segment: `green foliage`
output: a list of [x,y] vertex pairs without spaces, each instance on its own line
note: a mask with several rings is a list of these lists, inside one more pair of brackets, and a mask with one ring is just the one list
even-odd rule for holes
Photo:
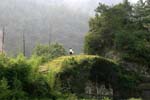
[[[97,85],[104,85],[108,89],[112,88],[114,96],[118,94],[124,98],[132,97],[136,94],[137,90],[137,86],[140,82],[141,78],[139,74],[135,72],[130,70],[126,70],[125,66],[122,66],[108,59],[98,56],[87,55],[69,56],[62,56],[66,54],[65,50],[62,45],[56,44],[44,45],[38,45],[35,49],[33,53],[34,55],[28,59],[22,55],[19,55],[15,58],[10,58],[3,54],[0,54],[0,99],[5,100],[51,100],[61,99],[68,100],[77,100],[80,96],[82,99],[85,95],[85,89],[88,82]],[[89,32],[85,38],[85,53],[89,54],[100,55],[106,57],[109,52],[113,51],[118,53],[121,55],[117,55],[122,60],[128,61],[144,65],[145,66],[150,66],[150,47],[149,18],[149,4],[148,0],[146,0],[147,4],[140,0],[141,2],[133,7],[128,1],[129,0],[124,0],[124,2],[113,6],[109,6],[100,3],[96,10],[96,16],[90,20],[89,25],[90,29]],[[52,61],[42,66],[40,65],[48,61]],[[140,86],[144,88],[149,86],[149,84]],[[45,68],[45,73],[42,72],[40,68]],[[109,98],[104,98],[104,100],[109,100]]]
[[136,24],[141,27],[138,28],[142,29],[145,29],[149,31],[150,31],[150,17],[149,13],[150,11],[150,7],[149,0],[144,0],[146,1],[142,0],[138,0],[140,1],[135,5],[134,10],[135,8],[134,12],[134,16],[133,19],[135,23],[138,23]]
[[112,100],[110,99],[106,97],[105,97],[101,100]]
[[[80,97],[84,96],[86,84],[87,83],[90,81],[93,83],[97,83],[100,85],[105,84],[106,88],[112,88],[121,93],[119,94],[127,98],[126,94],[130,92],[131,90],[133,93],[130,95],[134,95],[133,94],[136,89],[137,86],[139,81],[138,80],[140,79],[136,73],[129,71],[127,71],[121,67],[117,64],[107,59],[100,57],[96,56],[91,57],[89,56],[79,60],[77,57],[79,56],[75,56],[71,57],[64,57],[66,59],[62,60],[63,57],[61,57],[56,59],[57,63],[54,64],[55,60],[50,63],[49,65],[53,64],[53,66],[57,65],[57,67],[50,67],[49,73],[54,72],[56,75],[53,74],[55,78],[54,79],[52,82],[56,86],[58,80],[61,88],[60,88],[63,93],[74,93],[78,96]],[[61,64],[58,64],[58,61],[60,61]],[[124,92],[125,90],[126,92],[126,93]],[[83,54],[82,57],[84,56]],[[59,71],[58,69],[59,67]]]
[[[150,63],[149,64],[150,54],[150,37],[149,22],[150,24],[149,18],[150,14],[149,13],[150,9],[149,3],[144,3],[144,2],[145,1],[141,0],[135,5],[131,5],[128,1],[129,0],[124,0],[124,2],[113,6],[110,6],[103,4],[100,3],[96,10],[96,14],[95,17],[90,19],[89,24],[90,29],[85,39],[84,52],[88,54],[100,55],[105,57],[112,58],[115,60],[119,59],[119,61],[124,61],[132,63],[136,63],[141,65],[146,69],[148,74],[149,74],[150,67],[149,69]],[[110,55],[110,51],[111,52],[116,52],[112,55]],[[150,1],[146,0],[146,2]],[[116,57],[111,57],[114,56]]]
[[55,89],[55,84],[56,86],[55,81],[56,81],[55,77],[55,73],[51,71],[47,74],[47,77],[46,75],[48,85],[49,85],[54,92]]
[[47,45],[38,45],[35,49],[33,53],[34,54],[38,56],[39,56],[43,57],[44,61],[48,61],[55,58],[62,56],[66,54],[66,52],[62,45],[61,45],[57,43],[53,44]]
[[6,100],[10,99],[11,90],[10,92],[9,88],[8,83],[6,79],[4,77],[1,81],[0,79],[0,100]]
[[0,53],[0,67],[3,68],[7,67],[9,63],[9,58],[4,54]]
[[143,99],[137,98],[131,98],[128,100],[141,100]]
[[11,92],[12,91],[11,95],[11,99],[13,100],[17,100],[22,99],[23,100],[27,100],[27,96],[26,92],[22,90],[23,86],[22,88],[22,84],[20,80],[16,79],[14,79],[12,88]]
[[67,98],[66,100],[78,100],[77,96],[73,94],[70,94]]
[[[105,84],[108,89],[111,83],[112,87],[118,87],[118,90],[124,91],[128,89],[133,89],[136,85],[137,80],[135,76],[138,76],[131,73],[132,74],[127,74],[125,73],[130,73],[125,71],[115,63],[108,59],[103,58],[103,57],[88,55],[68,56],[60,57],[54,60],[47,64],[45,65],[50,66],[50,67],[47,74],[40,74],[38,66],[40,66],[43,62],[43,58],[35,55],[28,59],[22,55],[19,55],[15,58],[10,58],[4,55],[0,55],[1,62],[0,64],[2,65],[0,68],[3,72],[0,72],[0,94],[2,99],[3,97],[3,100],[31,100],[37,100],[50,99],[54,100],[57,99],[68,100],[72,99],[77,100],[77,97],[84,97],[85,90],[86,84],[89,80],[93,82],[98,82],[98,84]],[[2,92],[5,91],[7,92]],[[67,94],[69,95],[64,95]]]
[[[109,7],[105,5],[100,3],[96,10],[96,13],[95,18],[92,18],[89,23],[90,30],[90,34],[86,36],[85,43],[85,53],[92,54],[97,54],[102,55],[104,54],[110,50],[114,48],[115,44],[114,43],[115,35],[118,30],[121,30],[124,24],[127,25],[128,25],[129,21],[127,18],[129,17],[131,11],[131,7],[130,4],[122,4],[116,5],[112,7]],[[95,53],[92,52],[96,51],[95,52]]]
[[120,33],[116,35],[116,46],[119,51],[122,52],[122,57],[127,60],[133,61],[144,64],[149,64],[150,54],[149,56],[150,52],[150,33],[145,31],[137,31],[133,32],[124,31],[120,32]]
[[102,54],[100,53],[104,52],[103,47],[104,47],[103,42],[100,38],[101,38],[100,35],[96,34],[93,35],[92,33],[89,33],[85,38],[84,52],[86,52],[88,54]]
[[17,56],[17,58],[11,59],[10,64],[11,62],[11,67],[8,67],[8,71],[7,75],[8,73],[7,77],[10,82],[12,82],[16,79],[17,79],[22,82],[23,86],[24,85],[28,82],[30,76],[31,66],[27,63],[27,59],[22,55],[18,55],[20,56]]
[[51,87],[49,87],[47,82],[46,81],[43,77],[40,77],[35,80],[30,82],[26,85],[26,89],[25,90],[29,93],[30,97],[35,97],[39,98],[50,97],[51,96],[50,91],[51,93],[50,88]]
[[[50,88],[44,75],[41,75],[39,72],[38,66],[43,63],[42,58],[40,57],[32,56],[32,57],[28,59],[23,56],[22,54],[17,56],[16,58],[10,58],[2,54],[1,56],[0,54],[0,68],[2,72],[0,72],[0,99],[5,100],[31,100],[38,97],[39,98],[50,98],[54,97],[51,92],[51,88]],[[37,100],[39,100],[38,98]]]
[[[80,95],[83,94],[85,91],[84,89],[85,89],[86,83],[87,81],[89,76],[89,70],[90,68],[88,68],[90,65],[88,65],[89,63],[86,63],[86,62],[89,62],[85,60],[85,61],[82,61],[85,62],[83,65],[82,63],[79,63],[72,59],[69,60],[68,63],[66,63],[65,65],[62,66],[66,67],[65,69],[64,68],[62,73],[60,73],[60,78],[62,80],[62,82],[61,81],[62,85],[64,86],[62,87],[63,92],[71,92],[71,93],[77,93],[77,94],[80,94]],[[83,84],[80,84],[80,82]],[[84,65],[86,63],[86,65]],[[82,66],[82,67],[81,67]]]

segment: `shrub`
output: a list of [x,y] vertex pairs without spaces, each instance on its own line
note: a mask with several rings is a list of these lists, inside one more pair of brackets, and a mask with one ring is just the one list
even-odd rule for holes
[[39,45],[34,49],[33,54],[38,55],[36,56],[41,56],[45,62],[53,59],[61,56],[66,55],[66,52],[63,46],[57,43],[53,43],[55,44],[45,45]]
[[10,99],[10,96],[11,90],[9,90],[9,88],[7,80],[4,78],[1,80],[0,81],[0,100],[6,100]]
[[[31,58],[27,59],[21,54],[14,58],[10,58],[4,55],[0,55],[0,76],[0,100],[31,100],[38,97],[39,98],[51,98],[51,90],[44,75],[40,74],[38,68],[38,67],[42,62],[43,64],[41,57],[37,57],[33,56]],[[4,80],[3,78],[4,76]]]

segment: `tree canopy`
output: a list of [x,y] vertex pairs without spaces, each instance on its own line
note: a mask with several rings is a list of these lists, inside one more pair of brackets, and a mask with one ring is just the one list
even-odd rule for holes
[[95,17],[91,18],[89,22],[89,26],[90,28],[89,32],[85,38],[85,44],[84,49],[85,53],[90,54],[102,55],[102,56],[114,59],[115,60],[131,62],[142,64],[142,66],[146,66],[148,72],[150,64],[149,62],[150,56],[150,32],[149,28],[150,20],[150,9],[149,0],[143,1],[144,0],[139,0],[138,4],[132,5],[127,1],[129,0],[124,0],[124,2],[113,6],[109,6],[101,3],[99,5],[95,11],[96,11]]
[[57,43],[52,43],[54,44],[46,45],[37,45],[34,50],[33,53],[34,54],[38,56],[39,56],[43,57],[45,61],[48,61],[55,58],[66,55],[66,52],[63,46]]

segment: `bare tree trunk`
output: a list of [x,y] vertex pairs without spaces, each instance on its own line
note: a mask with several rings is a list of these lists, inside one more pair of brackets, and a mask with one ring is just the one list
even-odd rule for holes
[[26,49],[25,42],[25,37],[23,32],[23,53],[25,57],[26,53],[25,49],[26,51],[25,47]]
[[4,52],[4,48],[5,36],[5,27],[3,27],[2,38],[2,54]]

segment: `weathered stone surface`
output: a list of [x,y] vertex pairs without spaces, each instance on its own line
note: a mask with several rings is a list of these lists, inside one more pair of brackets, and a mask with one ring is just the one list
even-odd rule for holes
[[150,77],[146,77],[144,78],[143,79],[143,83],[139,86],[139,90],[140,89],[142,94],[141,95],[143,100],[150,100]]
[[150,100],[150,89],[148,90],[143,90],[142,95],[143,100]]

